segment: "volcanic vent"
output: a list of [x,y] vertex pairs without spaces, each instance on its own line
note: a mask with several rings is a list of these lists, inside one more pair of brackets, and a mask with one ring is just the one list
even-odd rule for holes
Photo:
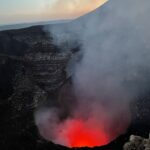
[[149,70],[150,66],[149,42],[150,34],[146,31],[149,31],[148,13],[150,9],[150,1],[132,0],[111,0],[90,14],[85,15],[76,20],[61,26],[47,26],[46,28],[53,37],[53,42],[65,52],[74,48],[77,42],[80,46],[80,51],[73,55],[68,66],[68,73],[72,72],[71,80],[64,85],[59,87],[63,90],[60,93],[58,92],[56,97],[49,97],[49,101],[55,102],[42,106],[35,112],[35,120],[41,134],[45,138],[55,143],[71,147],[82,147],[86,146],[90,147],[106,145],[120,135],[125,133],[131,121],[131,117],[130,104],[139,96],[142,94],[141,88],[145,90],[149,87],[144,83],[150,73],[140,70]]

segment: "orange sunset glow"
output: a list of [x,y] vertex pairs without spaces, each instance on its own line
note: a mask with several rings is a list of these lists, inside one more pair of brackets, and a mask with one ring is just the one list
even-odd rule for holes
[[78,17],[93,10],[102,5],[106,2],[108,1],[106,0],[71,0],[73,1],[67,0],[61,0],[63,1],[58,0],[56,3],[49,5],[47,5],[47,8],[45,13],[45,17],[56,19],[54,18],[62,18],[60,19],[67,18],[73,18]]
[[78,17],[95,9],[105,3],[108,0],[35,0],[28,0],[24,1],[16,0],[11,1],[9,0],[4,0],[1,5],[1,0],[0,3],[0,25],[3,24],[8,24],[19,23],[23,22],[23,23],[27,22],[46,21],[54,20],[71,19]]

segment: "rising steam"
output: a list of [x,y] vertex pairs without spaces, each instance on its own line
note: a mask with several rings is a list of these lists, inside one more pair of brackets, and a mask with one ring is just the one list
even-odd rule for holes
[[59,144],[65,145],[71,147],[91,146],[90,147],[106,144],[125,132],[131,120],[130,103],[143,91],[147,88],[146,84],[147,79],[146,76],[150,74],[150,43],[149,45],[150,37],[150,21],[149,17],[150,11],[150,0],[111,0],[105,4],[105,5],[91,13],[86,15],[67,25],[64,25],[60,28],[56,27],[47,27],[48,30],[53,37],[55,43],[61,47],[65,42],[69,43],[69,49],[75,47],[77,43],[80,45],[81,60],[77,62],[73,66],[73,74],[72,78],[73,82],[73,90],[77,100],[76,99],[77,104],[71,109],[71,113],[64,119],[60,119],[60,109],[56,107],[52,107],[51,109],[41,109],[36,112],[35,117],[36,123],[39,128],[41,134],[47,139]]

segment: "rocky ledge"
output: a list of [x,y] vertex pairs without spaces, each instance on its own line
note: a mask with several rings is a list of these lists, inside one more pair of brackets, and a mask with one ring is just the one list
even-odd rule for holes
[[129,140],[130,141],[126,143],[123,148],[125,150],[150,150],[150,135],[149,133],[149,138],[144,138],[140,136],[131,135]]

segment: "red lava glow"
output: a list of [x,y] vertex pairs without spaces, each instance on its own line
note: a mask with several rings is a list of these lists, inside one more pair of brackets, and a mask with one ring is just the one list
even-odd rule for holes
[[72,120],[66,123],[68,124],[65,127],[63,134],[64,137],[60,137],[67,139],[67,144],[68,142],[69,147],[91,147],[100,146],[108,144],[109,140],[107,137],[106,133],[100,128],[102,127],[93,126],[90,124],[89,126],[89,123],[79,120]]

